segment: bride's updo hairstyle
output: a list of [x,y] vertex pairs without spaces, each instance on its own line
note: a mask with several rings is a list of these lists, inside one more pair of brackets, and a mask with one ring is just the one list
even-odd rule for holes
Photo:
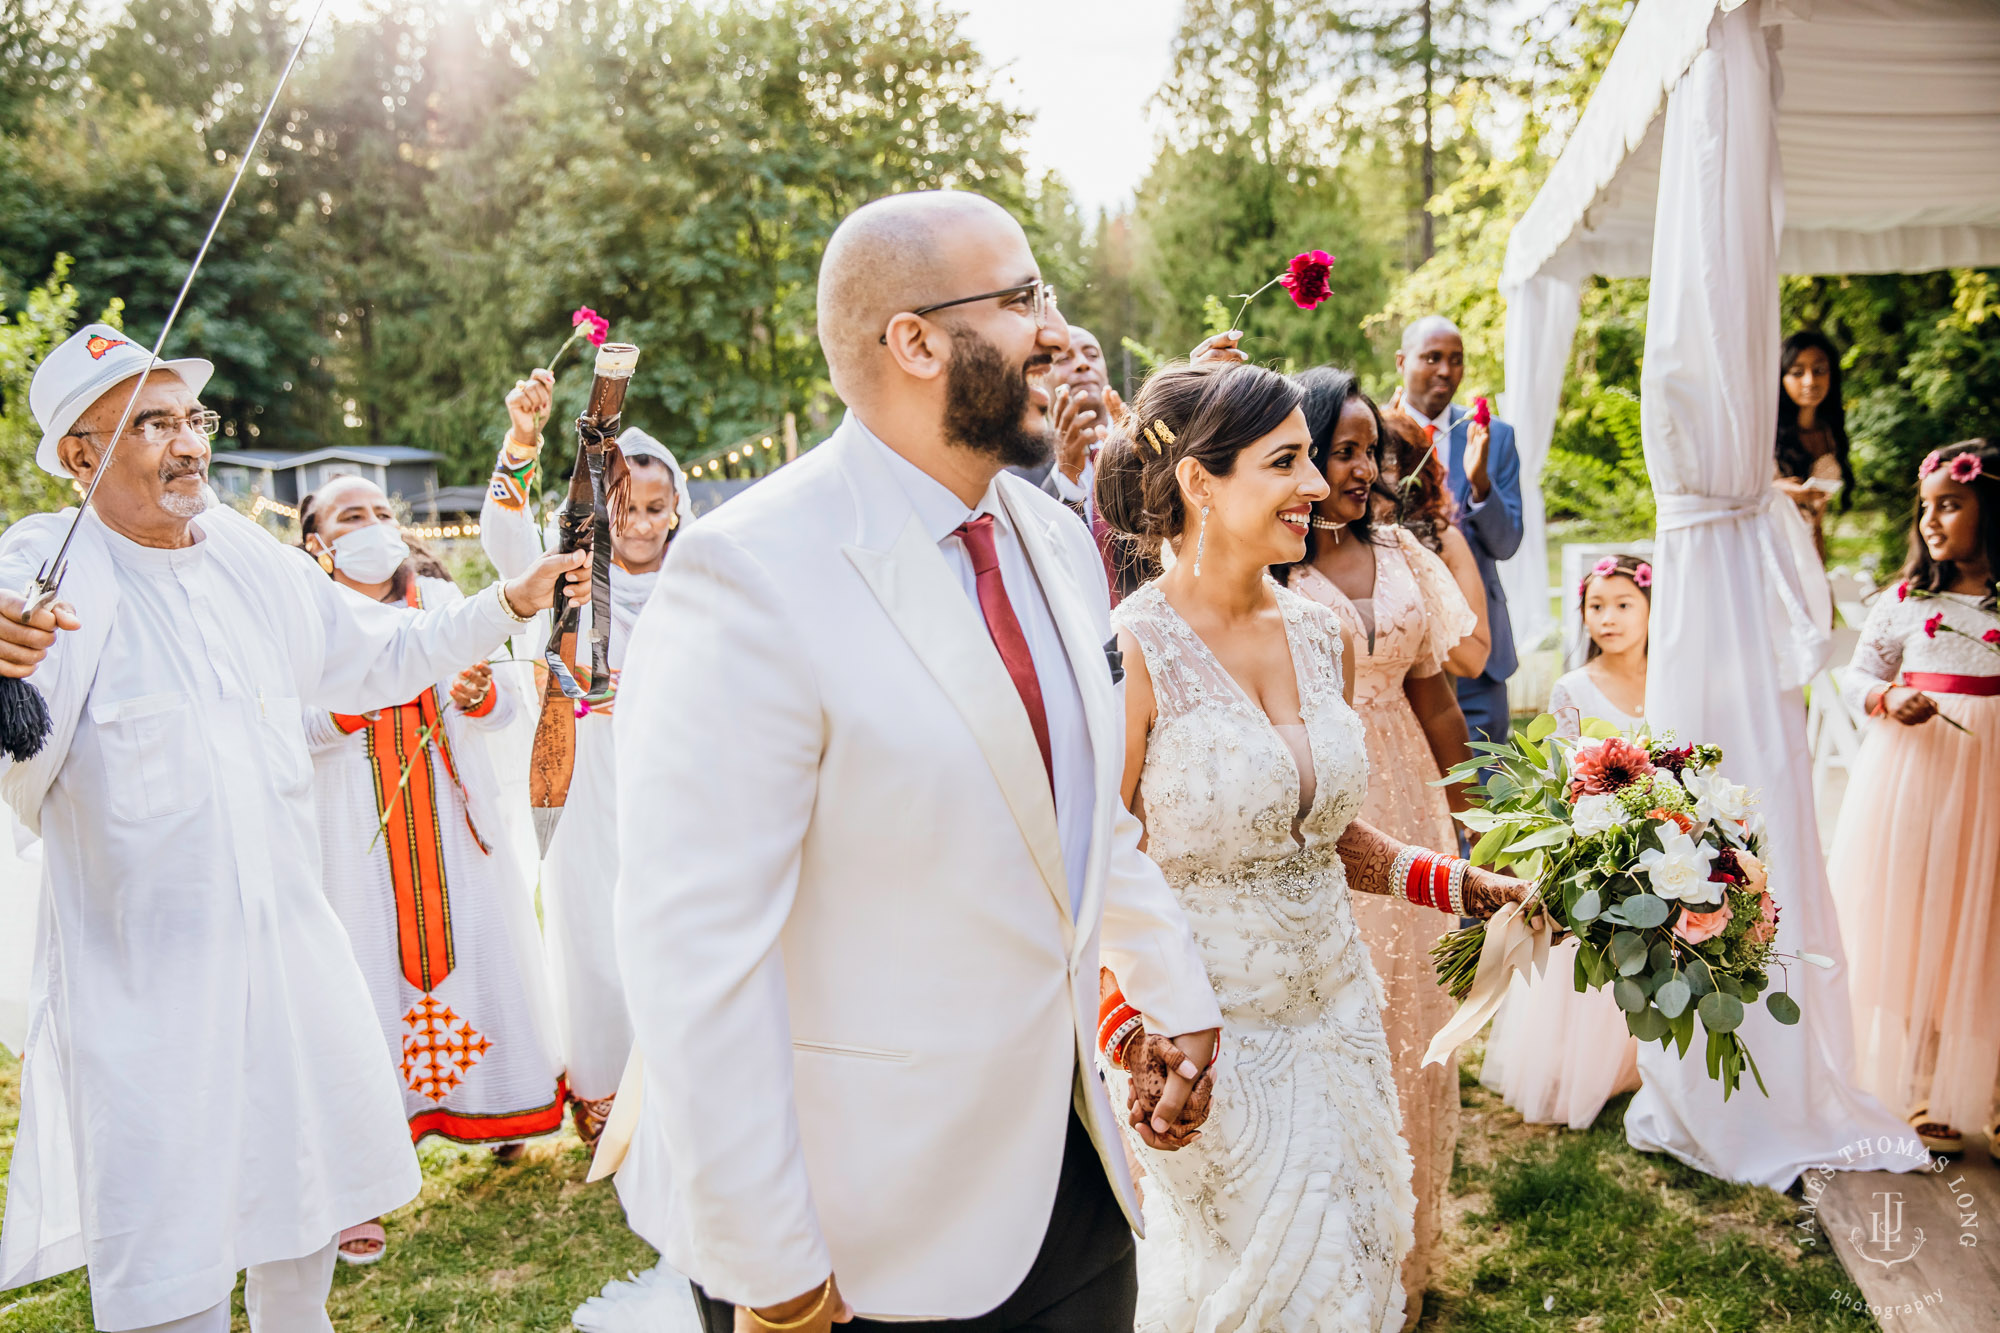
[[1214,477],[1229,476],[1242,450],[1278,428],[1300,406],[1301,392],[1287,377],[1251,363],[1170,363],[1147,378],[1128,414],[1101,451],[1096,470],[1095,505],[1107,524],[1151,553],[1180,535],[1189,522],[1176,468],[1183,458],[1192,458]]

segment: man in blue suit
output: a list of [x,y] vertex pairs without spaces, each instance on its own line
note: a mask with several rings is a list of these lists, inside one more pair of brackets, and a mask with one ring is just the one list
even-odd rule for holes
[[1474,553],[1485,588],[1493,647],[1482,675],[1457,680],[1458,700],[1474,739],[1505,740],[1511,731],[1506,682],[1519,665],[1497,564],[1514,556],[1523,538],[1519,459],[1511,426],[1495,418],[1485,432],[1473,424],[1469,410],[1452,404],[1464,375],[1464,346],[1460,331],[1449,319],[1431,314],[1408,326],[1395,360],[1403,382],[1402,403],[1405,411],[1422,426],[1447,464],[1449,486],[1458,510],[1458,525]]

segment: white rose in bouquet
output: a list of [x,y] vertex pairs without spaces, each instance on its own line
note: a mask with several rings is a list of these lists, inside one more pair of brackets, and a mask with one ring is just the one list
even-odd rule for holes
[[1689,770],[1682,775],[1682,783],[1695,801],[1697,818],[1706,821],[1740,825],[1749,815],[1749,794],[1747,789],[1713,773],[1699,773]]
[[1660,822],[1657,827],[1662,846],[1658,849],[1648,849],[1639,855],[1638,864],[1647,874],[1653,892],[1658,898],[1689,903],[1713,902],[1720,899],[1721,886],[1710,882],[1710,868],[1716,854],[1715,849],[1697,843],[1674,822]]
[[1576,798],[1572,812],[1571,823],[1577,838],[1588,837],[1605,832],[1627,821],[1628,815],[1615,795],[1583,795]]

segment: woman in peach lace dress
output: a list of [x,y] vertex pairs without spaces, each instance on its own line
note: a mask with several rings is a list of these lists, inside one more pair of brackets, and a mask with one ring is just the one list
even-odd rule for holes
[[[1449,853],[1458,846],[1445,791],[1432,785],[1446,768],[1468,757],[1467,730],[1443,663],[1477,621],[1444,563],[1407,531],[1372,516],[1376,501],[1398,499],[1378,483],[1382,418],[1346,372],[1322,367],[1298,377],[1314,442],[1312,452],[1332,490],[1315,508],[1306,559],[1289,571],[1291,589],[1334,610],[1355,641],[1355,707],[1364,721],[1370,776],[1362,817],[1398,840]],[[1356,898],[1353,913],[1385,992],[1384,1019],[1407,1140],[1412,1151],[1416,1197],[1415,1244],[1402,1271],[1409,1320],[1420,1316],[1456,1146],[1460,1102],[1456,1059],[1425,1068],[1421,1062],[1430,1037],[1449,1019],[1455,1005],[1435,980],[1429,948],[1454,922],[1390,898]]]

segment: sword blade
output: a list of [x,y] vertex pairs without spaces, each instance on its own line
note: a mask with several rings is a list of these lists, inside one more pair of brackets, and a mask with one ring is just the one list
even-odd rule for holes
[[138,400],[157,361],[269,123],[281,95],[326,4],[326,0],[317,0],[266,104],[221,203],[215,213],[152,348],[146,367],[142,370],[106,446],[56,555],[42,569],[24,595],[32,610],[53,601],[66,569],[66,554],[80,522],[104,476],[118,444],[131,419]]

